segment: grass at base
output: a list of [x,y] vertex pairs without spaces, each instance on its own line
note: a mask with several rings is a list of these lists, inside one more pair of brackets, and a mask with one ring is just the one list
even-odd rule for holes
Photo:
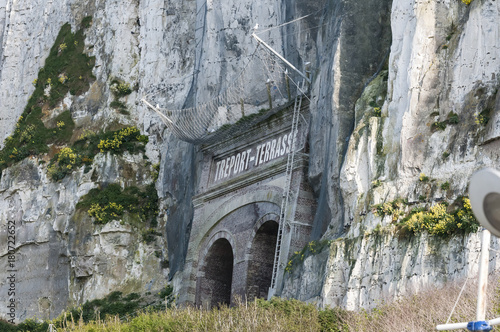
[[[355,312],[337,308],[320,310],[313,305],[295,300],[286,300],[275,298],[270,301],[257,300],[249,303],[240,303],[234,307],[222,307],[218,309],[206,310],[191,308],[173,308],[152,312],[142,312],[134,316],[119,317],[115,316],[100,317],[97,321],[84,322],[75,318],[57,319],[53,321],[57,327],[57,332],[65,331],[90,332],[115,332],[198,331],[301,331],[355,332],[366,331],[370,332],[401,331],[426,332],[435,330],[436,325],[445,323],[457,298],[464,281],[459,284],[448,284],[444,287],[427,290],[391,303],[382,303],[374,309],[369,311],[362,310]],[[470,279],[449,323],[465,322],[475,318],[477,285]],[[489,283],[487,320],[500,316],[500,304],[498,288],[499,280],[497,276],[490,276]],[[41,324],[35,325],[29,322],[22,323],[31,325],[4,328],[0,321],[0,331],[31,331],[35,332],[43,331]]]

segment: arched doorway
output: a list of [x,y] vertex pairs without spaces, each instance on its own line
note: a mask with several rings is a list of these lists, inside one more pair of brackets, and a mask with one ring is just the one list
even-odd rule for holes
[[208,251],[204,261],[204,265],[202,269],[203,275],[200,280],[200,289],[198,305],[211,308],[221,304],[226,305],[230,305],[231,299],[231,290],[233,270],[233,250],[230,243],[227,239],[222,238],[215,241]]
[[271,284],[275,250],[278,231],[278,223],[272,219],[263,224],[258,230],[253,240],[250,252],[250,259],[248,267],[247,282],[247,299],[260,298],[266,298]]

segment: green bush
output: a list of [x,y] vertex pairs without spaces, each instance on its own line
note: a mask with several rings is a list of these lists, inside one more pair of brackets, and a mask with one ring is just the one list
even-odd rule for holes
[[484,110],[477,115],[475,117],[475,123],[482,126],[486,126],[490,119],[491,109],[490,110],[489,108]]
[[114,291],[104,298],[85,302],[80,308],[71,308],[68,313],[64,314],[57,319],[57,326],[64,326],[64,321],[73,319],[74,321],[78,321],[81,319],[85,322],[96,321],[98,318],[103,319],[107,316],[113,316],[117,315],[121,317],[137,315],[139,313],[141,296],[136,293],[132,293],[125,297],[122,297],[122,293],[118,291]]
[[[156,217],[158,213],[158,198],[155,186],[151,184],[147,186],[142,190],[134,186],[128,187],[122,190],[119,184],[110,184],[105,187],[91,189],[89,193],[81,198],[76,207],[86,210],[90,216],[94,218],[94,222],[100,224],[105,224],[114,219],[120,219],[125,212],[134,214],[143,222],[148,222],[152,225],[156,225]],[[149,236],[157,235],[157,233],[149,233]]]
[[124,82],[117,80],[113,80],[111,83],[110,88],[112,92],[115,96],[115,98],[119,98],[128,95],[132,92],[132,90],[129,83]]
[[405,217],[399,225],[399,227],[404,228],[415,234],[425,231],[432,235],[447,237],[453,235],[475,232],[479,229],[479,224],[473,215],[469,199],[464,196],[458,203],[458,208],[452,212],[448,212],[448,205],[444,203],[440,203],[433,206],[428,209],[414,209]]
[[[14,163],[20,161],[29,156],[43,154],[49,151],[48,144],[61,144],[69,142],[73,132],[74,124],[69,111],[64,112],[55,119],[54,125],[46,127],[42,120],[42,107],[53,107],[63,100],[68,91],[74,95],[80,95],[88,90],[91,82],[95,80],[92,71],[95,59],[84,54],[84,41],[85,37],[83,28],[72,34],[70,24],[66,23],[62,26],[46,60],[44,67],[39,70],[38,77],[33,82],[35,89],[30,97],[22,115],[17,122],[15,131],[5,142],[4,148],[0,152],[0,172]],[[56,123],[64,123],[64,126],[57,126]],[[46,88],[50,90],[47,96],[45,92]]]
[[109,151],[113,153],[121,153],[126,150],[132,153],[138,152],[140,151],[144,152],[144,144],[147,144],[148,140],[148,137],[144,135],[140,135],[140,131],[135,127],[127,127],[122,129],[105,135],[101,138],[99,143],[96,147],[102,152]]
[[447,120],[449,124],[457,124],[459,123],[459,119],[458,114],[454,113],[455,112],[450,112],[448,115]]
[[444,131],[445,130],[447,126],[447,122],[445,121],[441,122],[434,122],[431,127],[431,129],[436,130]]
[[[115,154],[120,154],[127,150],[132,154],[145,151],[144,146],[148,141],[148,137],[144,135],[140,135],[139,130],[135,127],[128,127],[115,131],[106,132],[98,134],[88,131],[83,134],[73,145],[72,148],[67,147],[63,149],[52,158],[48,169],[48,173],[52,180],[57,181],[62,179],[69,174],[75,169],[84,165],[86,166],[85,173],[89,170],[93,160],[94,156],[100,152],[110,151]],[[68,153],[69,150],[75,156],[69,164],[61,154]],[[72,125],[65,125],[57,130],[63,131],[68,130],[74,130]],[[65,117],[59,117],[61,122]],[[68,135],[64,133],[60,135]]]

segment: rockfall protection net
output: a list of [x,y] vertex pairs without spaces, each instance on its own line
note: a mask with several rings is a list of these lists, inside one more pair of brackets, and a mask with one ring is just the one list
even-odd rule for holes
[[262,46],[257,46],[244,68],[234,81],[228,84],[226,88],[214,98],[191,108],[172,110],[161,107],[162,100],[159,93],[149,93],[143,100],[160,115],[162,120],[175,136],[182,140],[195,144],[210,144],[244,131],[274,114],[270,110],[289,103],[300,92],[297,86],[299,77],[295,72],[288,70],[282,61]]

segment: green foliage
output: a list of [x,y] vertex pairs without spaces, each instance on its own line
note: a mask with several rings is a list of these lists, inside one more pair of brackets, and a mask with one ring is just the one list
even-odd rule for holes
[[427,182],[429,181],[429,177],[427,176],[423,173],[421,173],[419,177],[419,181],[422,182]]
[[[125,212],[134,214],[143,222],[148,222],[151,224],[156,224],[156,217],[158,213],[158,196],[154,184],[148,185],[143,191],[134,186],[128,187],[122,190],[119,184],[110,184],[102,188],[95,188],[89,191],[87,195],[83,196],[76,207],[86,210],[90,216],[94,218],[94,222],[98,224],[105,224],[114,219],[120,219]],[[150,236],[158,234],[149,233]]]
[[162,299],[172,296],[173,292],[173,287],[170,285],[166,285],[157,295]]
[[373,112],[373,116],[377,117],[381,117],[381,108],[379,107],[374,107]]
[[402,221],[399,226],[415,234],[425,231],[432,235],[446,237],[457,234],[461,234],[475,232],[478,230],[479,225],[472,212],[469,198],[463,197],[459,203],[457,209],[451,213],[447,211],[449,206],[445,203],[440,203],[433,206],[428,209],[413,209]]
[[88,301],[79,308],[74,308],[58,320],[62,323],[66,319],[72,319],[76,321],[82,319],[84,322],[95,321],[99,318],[104,318],[109,315],[112,316],[118,315],[122,317],[126,316],[135,315],[139,308],[140,304],[140,297],[137,293],[132,293],[123,298],[121,292],[117,291],[110,293],[106,298],[100,299],[96,299],[92,301]]
[[331,243],[329,240],[325,240],[321,241],[312,241],[307,244],[300,252],[298,251],[294,252],[287,265],[285,268],[285,272],[291,273],[295,267],[307,257],[318,254],[327,246]]
[[449,31],[449,33],[446,38],[447,41],[450,41],[455,33],[457,32],[457,27],[452,21]]
[[445,130],[447,126],[447,122],[446,121],[440,122],[437,121],[433,123],[431,127],[432,130],[439,130],[443,131]]
[[444,190],[448,190],[450,187],[450,185],[448,181],[445,182],[441,184],[441,189]]
[[112,80],[110,85],[110,89],[115,96],[115,98],[119,98],[128,95],[132,92],[132,90],[129,83],[124,82],[116,79],[115,79],[113,80]]
[[445,160],[449,157],[450,153],[451,152],[446,151],[442,153],[442,157],[444,161]]
[[455,112],[450,112],[447,117],[447,122],[450,124],[457,124],[459,123],[459,119],[458,114],[454,113]]
[[346,315],[346,311],[340,308],[336,307],[332,309],[328,308],[323,310],[318,311],[318,319],[320,327],[320,332],[347,332],[350,330],[347,322],[344,322],[344,316]]
[[[87,130],[81,136],[73,145],[71,149],[68,147],[64,148],[52,158],[48,171],[49,176],[55,181],[61,180],[75,169],[84,165],[90,168],[93,161],[94,156],[100,152],[110,151],[115,154],[119,154],[128,151],[133,154],[140,152],[144,152],[144,146],[148,140],[147,136],[139,134],[139,130],[135,127],[127,127],[120,130],[101,133],[97,134]],[[69,135],[69,131],[73,130],[74,125],[72,121],[70,125],[65,125],[59,129],[62,137]],[[64,122],[70,122],[62,113],[57,119]],[[71,163],[68,163],[67,155],[68,153],[72,155]]]
[[[62,27],[51,50],[43,68],[40,70],[36,85],[36,89],[32,97],[36,97],[38,103],[48,101],[50,107],[54,107],[57,103],[61,101],[68,91],[73,95],[79,95],[87,91],[91,82],[96,79],[92,73],[92,69],[95,63],[95,58],[87,56],[84,52],[85,43],[84,27],[73,34],[71,31],[71,25],[66,22]],[[45,96],[44,90],[50,86],[50,91],[49,96]]]
[[114,100],[110,103],[110,107],[125,115],[129,115],[130,114],[127,110],[126,104],[118,99],[122,97],[129,95],[132,91],[130,84],[116,79],[112,80],[110,85],[110,89],[114,96]]
[[439,116],[439,112],[437,111],[432,111],[434,112],[430,113],[430,117],[434,117]]
[[[392,222],[396,224],[400,233],[407,234],[416,234],[425,231],[432,235],[446,237],[451,235],[469,233],[477,231],[479,225],[472,212],[469,199],[464,197],[459,200],[455,205],[458,206],[453,212],[447,212],[448,208],[448,203],[439,203],[429,208],[421,207],[414,208],[409,212],[404,212],[405,208],[408,204],[406,201],[399,199],[381,204],[372,205],[373,213],[379,217],[392,216]],[[419,201],[426,201],[428,197],[421,195]],[[445,188],[450,184],[447,182],[443,184]]]
[[150,243],[154,241],[155,240],[157,236],[162,236],[162,233],[159,232],[153,228],[149,228],[147,229],[142,231],[141,234],[143,239],[146,243]]
[[91,26],[92,22],[92,17],[90,16],[88,16],[84,18],[83,19],[81,23],[81,27],[84,28],[89,28]]
[[127,127],[120,130],[113,132],[105,134],[103,136],[100,140],[97,146],[100,152],[104,152],[109,151],[113,153],[121,153],[127,151],[134,153],[141,151],[144,152],[144,144],[148,143],[148,138],[144,135],[140,135],[140,131],[135,127]]
[[381,140],[377,140],[376,145],[376,154],[378,155],[382,155],[383,151],[383,142]]
[[474,0],[462,0],[463,3],[467,5],[468,5]]
[[[20,161],[29,156],[47,153],[49,144],[68,142],[74,129],[74,123],[71,118],[69,111],[64,112],[56,118],[53,126],[46,127],[42,120],[42,107],[53,107],[61,101],[68,91],[74,95],[79,95],[87,91],[91,82],[95,79],[92,74],[95,59],[84,54],[84,33],[82,29],[73,34],[71,31],[71,27],[68,23],[63,25],[52,47],[43,67],[38,74],[38,78],[33,81],[35,89],[16,125],[16,129],[12,136],[6,139],[4,148],[0,152],[0,172],[14,163]],[[64,126],[56,126],[56,123],[64,123]]]
[[392,216],[392,220],[395,221],[403,214],[404,206],[405,208],[406,202],[401,199],[397,199],[392,201],[374,205],[371,207],[374,209],[374,213],[375,215],[383,218],[387,215]]
[[58,143],[68,141],[72,135],[74,128],[74,123],[68,110],[64,112],[55,118],[55,123],[59,123],[64,122],[64,126],[52,128],[46,128],[44,124],[41,120],[41,108],[35,107],[33,111],[27,115],[20,116],[13,135],[6,139],[4,148],[0,152],[0,171],[10,166],[14,163],[22,160],[31,155],[37,155],[48,152],[48,148],[47,144]]
[[488,108],[484,110],[477,115],[475,117],[475,123],[482,126],[486,126],[490,119],[491,109]]
[[0,331],[5,332],[45,332],[49,330],[49,323],[45,322],[39,322],[29,319],[17,325],[13,325],[0,319]]
[[156,182],[158,178],[159,174],[160,167],[160,163],[155,163],[157,164],[152,165],[153,169],[153,173],[152,174],[154,183],[155,182]]
[[65,147],[55,156],[48,168],[48,175],[55,181],[61,180],[68,174],[72,172],[76,165],[81,163],[81,157],[74,152],[71,148]]
[[130,114],[127,110],[126,104],[118,100],[114,100],[110,103],[110,107],[120,112],[121,114],[128,115]]
[[372,188],[376,188],[380,186],[381,186],[382,182],[382,181],[378,179],[373,181],[372,182]]
[[[444,131],[446,128],[448,124],[453,125],[457,124],[459,123],[459,119],[458,114],[454,113],[455,112],[450,112],[448,115],[446,120],[441,122],[437,121],[432,124],[431,129],[432,130],[437,130]],[[440,114],[437,112],[434,112],[430,114],[436,116]],[[443,48],[447,48],[446,44]]]

